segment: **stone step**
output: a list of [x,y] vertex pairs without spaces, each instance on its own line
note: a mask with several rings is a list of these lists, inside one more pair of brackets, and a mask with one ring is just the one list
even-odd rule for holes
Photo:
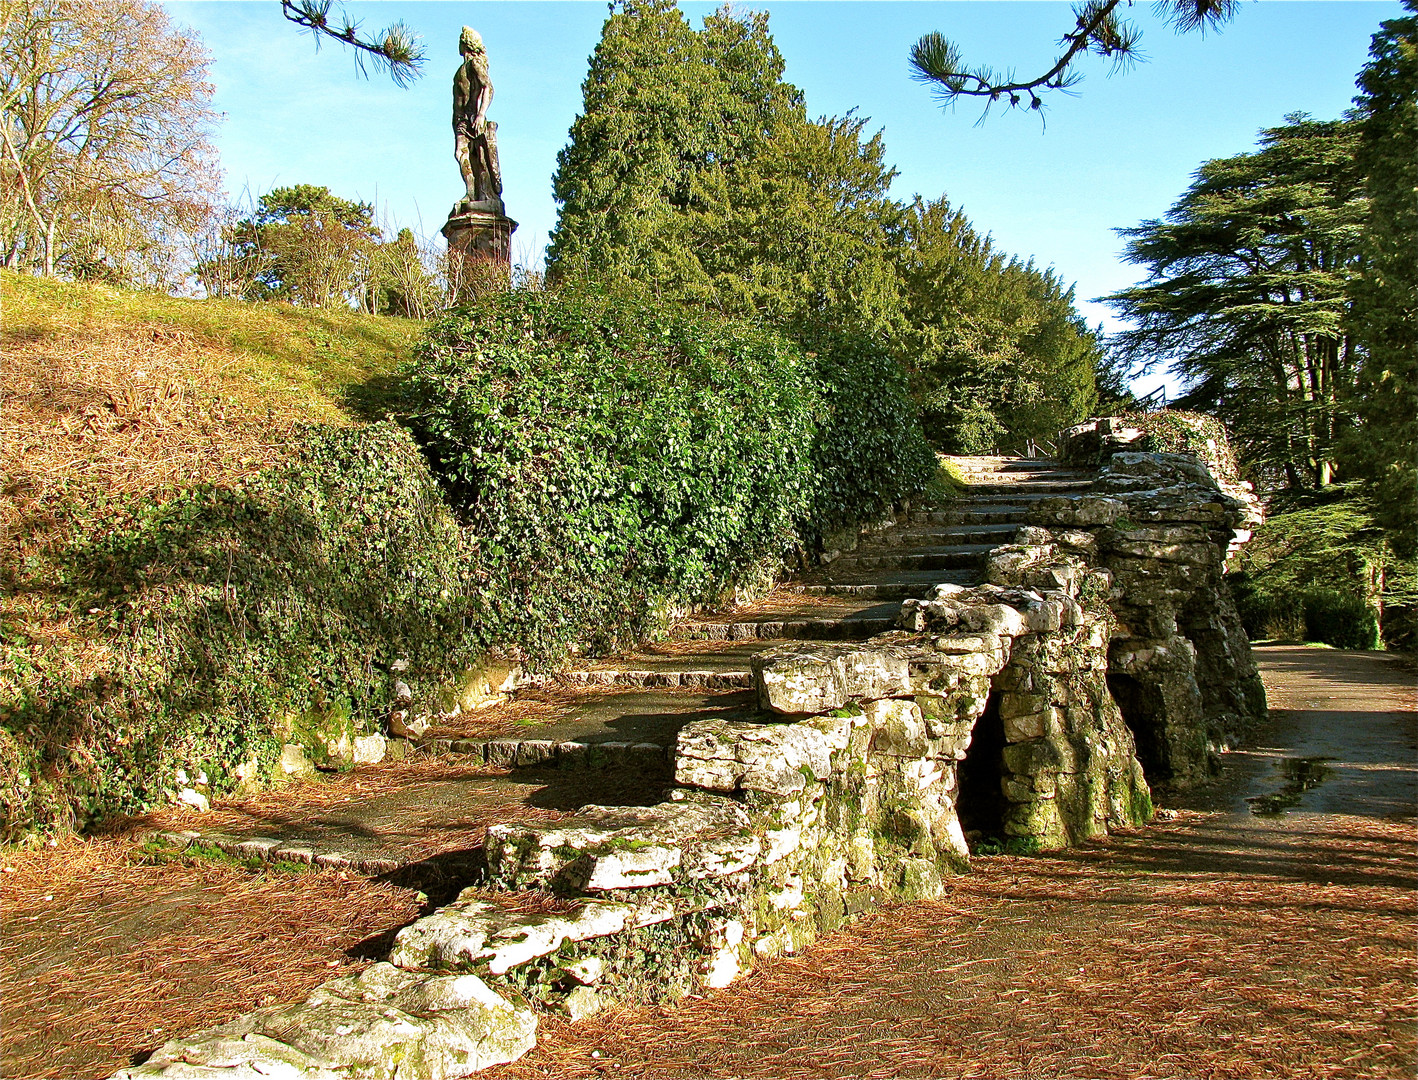
[[[923,594],[937,584],[952,584],[970,587],[979,584],[983,581],[979,567],[948,570],[852,570],[833,566],[816,568],[797,581],[780,586],[784,590],[799,591],[807,595],[857,597],[867,599],[877,595],[870,591],[859,592],[851,591],[860,588],[870,589],[878,586],[889,589],[904,588]],[[881,600],[898,599],[887,593],[879,596]]]
[[895,616],[887,617],[840,619],[773,620],[678,624],[674,632],[677,637],[688,639],[740,641],[771,638],[799,640],[864,640],[877,634],[896,628]]
[[430,730],[421,742],[431,750],[479,757],[490,764],[508,766],[510,753],[514,764],[534,764],[542,760],[569,761],[581,753],[574,745],[564,754],[557,748],[567,744],[672,746],[682,724],[708,716],[738,719],[757,714],[757,697],[745,685],[726,689],[629,685],[615,685],[607,687],[528,686],[519,690],[513,702],[457,717]]
[[1053,495],[1084,491],[1093,485],[1093,477],[1082,478],[1034,479],[1017,481],[1001,482],[990,480],[970,480],[960,497],[971,498],[986,495]]
[[999,544],[976,544],[972,545],[951,545],[932,548],[889,549],[881,552],[858,552],[842,556],[829,566],[844,571],[889,570],[943,570],[980,567],[985,557]]
[[952,505],[958,507],[977,507],[984,508],[999,505],[1019,505],[1030,506],[1044,499],[1058,497],[1060,493],[1020,491],[1008,491],[976,493],[968,490],[955,500]]
[[869,598],[880,600],[900,600],[924,597],[938,581],[927,583],[845,583],[841,582],[823,583],[790,583],[780,587],[801,595],[810,596],[835,596]]
[[566,769],[621,769],[649,775],[660,775],[667,771],[671,763],[671,742],[630,742],[590,737],[570,740],[437,738],[425,739],[419,748],[427,753],[465,758],[494,767],[513,769],[542,765],[551,765]]
[[928,525],[900,525],[867,538],[858,552],[868,547],[935,547],[952,544],[1001,544],[1011,542],[1019,526],[1015,523],[997,523],[999,524],[934,526]]
[[752,686],[751,672],[746,668],[712,670],[703,668],[663,669],[627,667],[613,668],[579,669],[546,676],[538,676],[528,680],[530,685],[546,686],[555,685],[571,688],[605,687],[684,688],[718,690]]
[[1030,507],[1012,502],[991,502],[978,505],[963,501],[953,507],[911,511],[909,521],[916,525],[965,525],[972,526],[994,524],[1018,524],[1030,513]]

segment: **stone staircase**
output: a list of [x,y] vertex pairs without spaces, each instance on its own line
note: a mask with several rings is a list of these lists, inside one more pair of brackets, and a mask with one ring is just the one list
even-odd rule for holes
[[[167,1044],[115,1080],[215,1074],[396,1077],[414,1060],[421,1075],[444,1080],[519,1057],[535,1043],[534,991],[574,1020],[639,992],[659,998],[732,982],[746,957],[798,951],[818,933],[883,898],[938,895],[940,850],[964,856],[967,841],[955,816],[956,771],[989,685],[1027,619],[1013,608],[978,601],[982,618],[1014,617],[992,640],[953,633],[968,657],[945,650],[916,658],[938,675],[970,682],[929,718],[903,690],[914,686],[905,649],[813,645],[862,640],[895,627],[905,599],[923,598],[938,584],[981,584],[989,552],[1013,539],[1029,501],[1088,486],[1089,477],[1035,462],[971,458],[967,491],[948,505],[911,510],[751,605],[677,626],[670,640],[526,684],[503,704],[446,718],[415,749],[411,782],[360,789],[359,768],[344,779],[344,801],[256,808],[249,821],[213,829],[158,832],[161,843],[213,845],[245,859],[342,867],[440,893],[440,906],[399,931],[386,958],[361,974],[323,983],[303,1003],[270,1006]],[[808,669],[836,663],[865,701],[850,713],[824,700]],[[809,647],[777,658],[772,692],[754,685],[751,657],[791,640]],[[1032,615],[1061,626],[1062,607],[1039,600]],[[530,914],[515,900],[536,893],[550,909]],[[429,856],[429,834],[462,840]],[[503,975],[527,990],[503,997]],[[574,891],[568,900],[551,895],[556,881]],[[806,696],[824,707],[799,716]],[[939,837],[928,811],[950,825]],[[754,799],[732,798],[740,782]],[[916,850],[929,835],[931,856]]]
[[923,596],[935,585],[946,583],[968,586],[982,582],[986,557],[996,546],[1011,543],[1030,504],[1040,499],[1085,489],[1092,480],[1092,473],[1062,468],[1050,462],[996,457],[951,458],[970,485],[960,497],[946,505],[914,509],[882,527],[866,532],[853,550],[833,553],[821,565],[784,582],[763,600],[717,617],[683,622],[674,630],[677,638],[733,642],[799,640],[862,640],[892,628],[901,600]]
[[[703,719],[772,719],[760,713],[749,662],[754,654],[787,642],[858,642],[894,628],[903,599],[924,597],[936,584],[977,585],[983,580],[986,557],[994,548],[1012,541],[1030,504],[1044,497],[1086,489],[1093,475],[1042,461],[1007,458],[952,458],[951,462],[969,483],[964,492],[946,504],[919,507],[862,534],[856,545],[779,584],[761,601],[679,623],[667,641],[646,644],[619,656],[586,662],[562,673],[530,679],[504,704],[466,713],[435,726],[412,748],[414,752],[489,770],[486,780],[467,780],[470,789],[496,788],[503,770],[512,770],[509,780],[527,786],[550,774],[589,776],[578,788],[589,802],[603,801],[602,788],[615,787],[620,801],[658,801],[669,783],[676,736],[686,724]],[[304,852],[328,848],[326,861],[385,870],[418,860],[416,853],[353,834],[379,831],[373,803],[366,821],[357,802],[316,822],[302,823],[297,814],[286,818],[287,848]],[[274,832],[269,822],[253,822],[248,829],[224,826],[208,840],[248,855],[254,840],[264,845]],[[347,825],[352,835],[342,843],[328,839]],[[575,810],[575,796],[563,799],[556,809]],[[283,849],[273,844],[262,850],[279,859]],[[388,799],[376,812],[392,813]]]
[[680,622],[667,642],[647,644],[634,652],[534,680],[535,692],[560,692],[569,703],[567,719],[518,731],[497,729],[496,709],[478,721],[483,730],[473,738],[434,737],[427,746],[435,752],[461,754],[499,766],[545,763],[568,767],[590,760],[606,767],[662,770],[668,765],[679,730],[687,723],[708,716],[743,719],[757,715],[749,657],[787,641],[857,642],[895,628],[901,601],[925,596],[935,585],[946,583],[968,587],[982,582],[987,554],[1013,539],[1031,502],[1048,496],[1084,490],[1093,474],[1041,461],[1000,457],[951,459],[970,486],[948,505],[918,508],[863,534],[855,548],[782,582],[764,599],[720,614]]

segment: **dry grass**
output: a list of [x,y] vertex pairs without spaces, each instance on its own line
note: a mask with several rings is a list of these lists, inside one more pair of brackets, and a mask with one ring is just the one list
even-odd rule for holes
[[410,321],[224,301],[195,301],[105,287],[39,279],[0,270],[0,357],[0,578],[8,586],[0,596],[0,615],[10,641],[29,643],[22,655],[62,676],[56,681],[79,683],[106,667],[109,657],[105,644],[77,630],[68,597],[58,594],[45,562],[70,533],[95,527],[74,520],[115,496],[136,495],[157,501],[198,484],[228,485],[280,459],[296,422],[348,423],[358,418],[369,391],[406,356],[421,326]]
[[16,347],[10,353],[0,397],[0,468],[8,479],[0,503],[0,524],[9,530],[32,518],[62,493],[111,495],[141,493],[159,497],[191,485],[195,477],[216,484],[229,484],[275,462],[295,416],[258,415],[222,394],[211,367],[220,361],[213,351],[194,347],[190,334],[153,327],[122,327],[80,337],[49,337]]
[[392,370],[407,350],[419,323],[228,301],[193,301],[89,285],[40,280],[0,271],[4,300],[4,379],[0,386],[0,471],[5,479],[0,501],[0,526],[10,532],[63,490],[87,496],[138,492],[158,496],[198,482],[229,483],[275,460],[290,426],[297,421],[350,422],[351,391]]
[[672,1007],[619,1010],[576,1025],[547,1022],[536,1051],[489,1077],[840,1077],[1389,1077],[1414,1075],[1416,986],[1414,824],[1349,818],[1304,818],[1268,833],[1234,829],[1205,814],[1061,858],[979,860],[976,872],[954,879],[944,900],[881,911],[819,942],[806,956],[771,962],[738,986]]

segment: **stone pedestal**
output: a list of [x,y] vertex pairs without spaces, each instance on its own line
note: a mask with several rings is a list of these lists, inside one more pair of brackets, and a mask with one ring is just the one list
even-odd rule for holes
[[511,261],[510,238],[518,223],[506,216],[502,201],[498,199],[476,202],[463,201],[455,205],[441,233],[447,240],[450,258],[450,272],[456,276],[455,290],[461,296],[496,275],[505,281],[510,274]]

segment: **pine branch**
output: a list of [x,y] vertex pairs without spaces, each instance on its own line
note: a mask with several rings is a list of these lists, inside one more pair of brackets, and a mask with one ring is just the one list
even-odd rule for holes
[[364,38],[359,35],[360,24],[341,10],[339,26],[330,20],[331,0],[281,0],[282,11],[285,18],[308,30],[319,48],[322,36],[333,38],[355,49],[354,57],[358,71],[367,77],[365,62],[367,58],[372,58],[376,66],[385,68],[396,85],[406,87],[421,77],[421,70],[426,57],[419,39],[402,21],[395,22],[374,37]]
[[[1118,18],[1117,9],[1125,2],[1130,7],[1133,0],[1090,0],[1074,6],[1075,28],[1060,39],[1061,52],[1048,70],[1036,77],[1019,81],[1012,72],[998,73],[988,67],[968,68],[959,47],[938,32],[927,33],[915,44],[909,57],[915,80],[930,84],[944,106],[952,105],[963,97],[986,98],[986,115],[991,105],[1003,101],[1012,109],[1026,105],[1035,112],[1044,107],[1043,91],[1065,91],[1082,77],[1073,67],[1082,56],[1092,54],[1113,60],[1114,73],[1141,59],[1136,49],[1141,35],[1134,25]],[[1158,7],[1167,12],[1177,33],[1219,26],[1233,16],[1241,0],[1164,0]]]

